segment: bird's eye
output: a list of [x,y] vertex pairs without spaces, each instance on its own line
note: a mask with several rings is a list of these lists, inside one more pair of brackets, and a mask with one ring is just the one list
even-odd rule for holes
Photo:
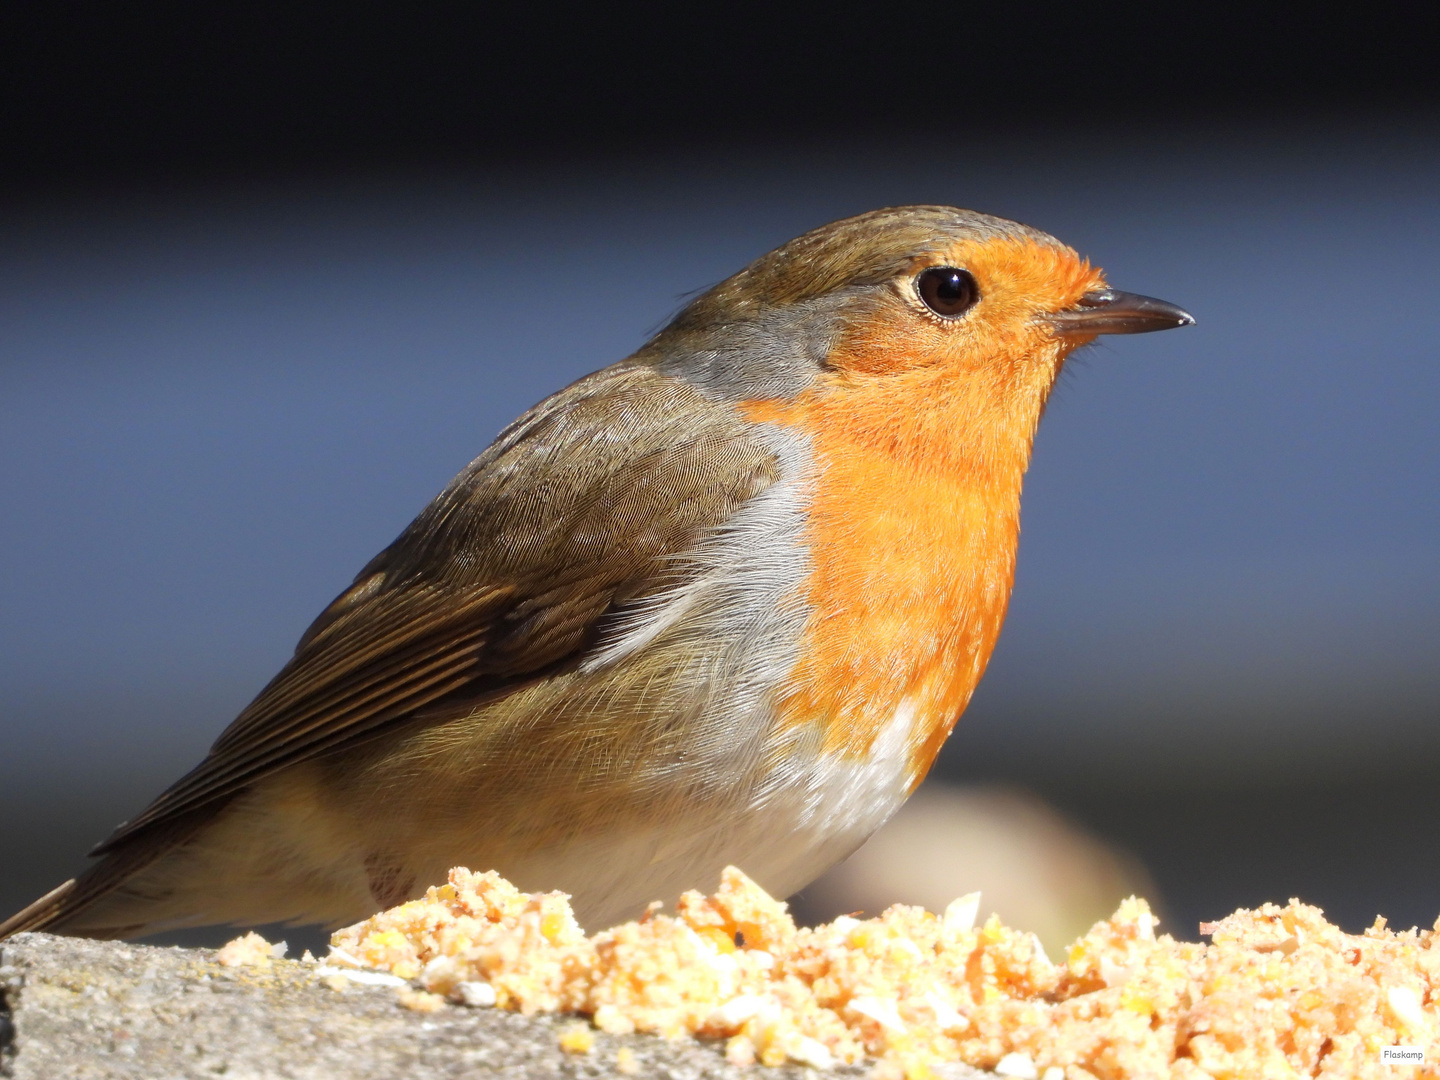
[[941,266],[928,268],[919,275],[916,282],[917,291],[923,301],[935,314],[951,319],[960,317],[979,300],[979,289],[974,277],[967,271],[958,267]]

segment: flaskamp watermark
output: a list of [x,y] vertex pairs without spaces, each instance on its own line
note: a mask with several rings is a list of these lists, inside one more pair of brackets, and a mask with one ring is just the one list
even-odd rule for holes
[[1381,1048],[1381,1064],[1408,1065],[1422,1065],[1426,1063],[1426,1055],[1423,1047],[1398,1045]]

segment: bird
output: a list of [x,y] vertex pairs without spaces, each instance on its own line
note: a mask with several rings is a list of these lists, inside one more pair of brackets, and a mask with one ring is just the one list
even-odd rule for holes
[[456,865],[497,871],[527,890],[564,890],[585,926],[607,926],[738,865],[775,896],[791,895],[859,847],[923,780],[984,673],[1004,620],[1015,572],[1021,490],[1037,426],[1067,356],[1100,336],[1178,328],[1196,321],[1176,305],[1110,288],[1102,271],[1051,235],[999,217],[939,205],[876,209],[817,228],[785,243],[693,299],[637,351],[546,398],[502,431],[307,628],[290,660],[221,734],[202,761],[95,849],[90,867],[0,924],[0,939],[26,929],[111,939],[204,925],[346,925],[421,894]]

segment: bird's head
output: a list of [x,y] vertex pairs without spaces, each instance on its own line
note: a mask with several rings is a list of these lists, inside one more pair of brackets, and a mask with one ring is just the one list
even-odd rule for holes
[[720,397],[743,402],[792,403],[828,399],[833,407],[843,402],[856,423],[868,415],[892,426],[895,411],[964,420],[1031,432],[1066,355],[1101,334],[1142,332],[1188,325],[1195,320],[1173,304],[1108,289],[1102,272],[1052,236],[1015,222],[950,207],[918,206],[879,210],[824,226],[781,246],[695,299],[640,354]]

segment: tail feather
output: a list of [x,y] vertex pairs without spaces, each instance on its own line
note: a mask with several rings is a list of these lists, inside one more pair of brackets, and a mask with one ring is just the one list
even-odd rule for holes
[[185,842],[217,810],[218,805],[148,829],[106,856],[79,876],[52,890],[0,923],[0,942],[16,933],[40,930],[96,938],[125,938],[147,932],[145,921],[98,922],[81,917],[97,903],[124,886],[132,878]]
[[68,901],[73,895],[77,887],[77,879],[71,879],[51,890],[7,919],[0,923],[0,942],[17,933],[42,930],[51,925],[67,913]]

